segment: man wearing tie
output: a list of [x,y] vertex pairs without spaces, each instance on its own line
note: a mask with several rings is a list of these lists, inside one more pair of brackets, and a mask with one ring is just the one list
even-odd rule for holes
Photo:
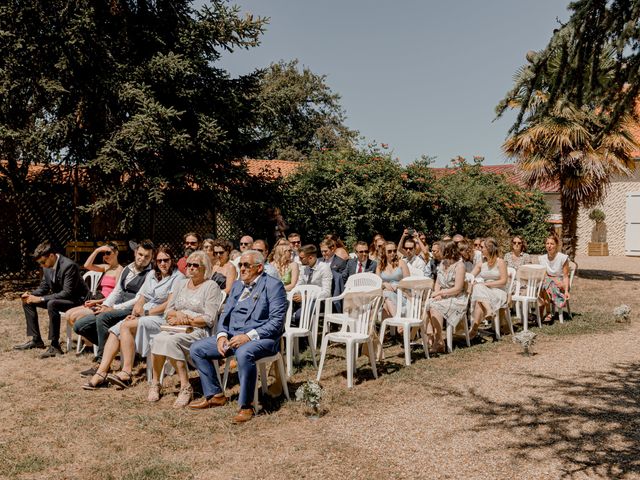
[[369,258],[369,251],[368,244],[363,241],[358,241],[355,246],[356,259],[352,258],[348,260],[347,265],[342,274],[345,283],[350,275],[367,272],[375,273],[377,264],[377,262]]
[[280,339],[282,335],[288,303],[285,290],[281,281],[264,273],[264,258],[260,252],[253,250],[243,252],[239,262],[241,280],[234,283],[222,315],[218,322],[217,335],[196,341],[190,346],[190,356],[199,372],[204,396],[188,405],[193,409],[204,409],[226,405],[227,401],[211,361],[235,355],[237,360],[240,391],[238,402],[240,407],[238,414],[233,417],[233,423],[244,423],[254,416],[253,399],[257,377],[256,360],[278,353]]
[[33,338],[28,342],[14,346],[15,350],[24,350],[44,347],[39,327],[37,307],[47,309],[49,318],[49,333],[50,347],[40,358],[47,358],[63,354],[59,344],[60,326],[60,313],[83,303],[88,295],[88,288],[81,275],[78,265],[70,259],[57,253],[49,242],[42,242],[36,249],[33,255],[34,259],[43,267],[43,275],[39,287],[31,293],[25,293],[21,296],[27,325],[27,335]]

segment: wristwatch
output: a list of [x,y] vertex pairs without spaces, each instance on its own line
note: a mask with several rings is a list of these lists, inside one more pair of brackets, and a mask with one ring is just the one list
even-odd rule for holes
[[148,309],[144,309],[143,314],[144,312],[144,316],[148,316],[149,315],[149,311]]

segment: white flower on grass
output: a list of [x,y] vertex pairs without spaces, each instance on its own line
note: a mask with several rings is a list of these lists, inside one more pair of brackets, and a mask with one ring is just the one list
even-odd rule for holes
[[529,331],[521,331],[514,335],[512,339],[512,342],[521,344],[525,352],[528,353],[529,349],[534,345],[536,337],[536,333]]
[[613,314],[616,319],[616,321],[628,321],[630,318],[631,309],[628,305],[624,304],[622,304],[614,308],[613,313]]
[[296,400],[305,402],[309,406],[313,408],[318,408],[321,400],[324,395],[322,388],[317,382],[310,380],[301,385],[296,391]]

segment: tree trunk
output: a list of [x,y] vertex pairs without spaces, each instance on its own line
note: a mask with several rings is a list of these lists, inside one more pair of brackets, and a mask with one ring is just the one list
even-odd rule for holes
[[568,195],[563,187],[563,183],[561,180],[560,185],[562,224],[562,252],[568,255],[572,261],[575,259],[577,240],[577,222],[579,210],[579,205]]

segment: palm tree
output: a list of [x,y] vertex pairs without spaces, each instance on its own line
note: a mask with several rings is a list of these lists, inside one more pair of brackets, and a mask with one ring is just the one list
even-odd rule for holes
[[579,109],[565,100],[559,100],[541,116],[533,116],[520,131],[512,134],[503,145],[504,152],[511,158],[515,158],[523,179],[530,187],[542,187],[555,184],[559,187],[562,218],[562,233],[563,251],[574,258],[577,240],[577,219],[580,206],[590,208],[603,199],[613,174],[629,174],[634,167],[632,153],[635,143],[627,128],[631,120],[623,116],[617,128],[604,132],[598,120],[602,112],[595,113],[586,108]]

